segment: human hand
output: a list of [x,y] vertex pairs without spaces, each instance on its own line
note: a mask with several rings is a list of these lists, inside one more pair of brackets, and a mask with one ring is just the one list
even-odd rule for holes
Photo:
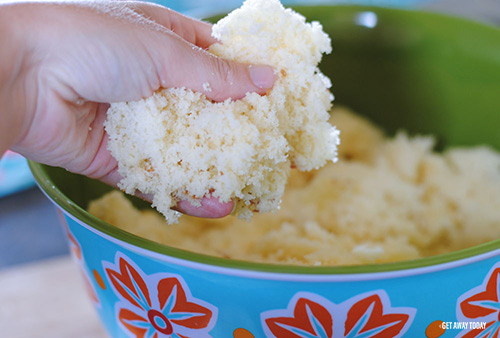
[[[215,41],[211,36],[211,24],[194,20],[157,5],[140,2],[111,2],[50,3],[27,3],[0,5],[0,38],[6,42],[0,52],[0,155],[7,147],[35,161],[65,168],[70,171],[98,179],[114,186],[120,181],[116,162],[107,149],[107,136],[103,125],[110,102],[129,101],[147,97],[160,88],[185,87],[202,92],[211,100],[222,101],[228,98],[237,99],[244,97],[247,92],[265,93],[273,85],[275,78],[273,70],[266,66],[250,66],[216,58],[204,50]],[[232,212],[232,203],[221,204],[217,200],[207,197],[202,200],[202,207],[194,207],[188,202],[179,202],[178,210],[188,214],[205,217],[220,217]],[[202,84],[209,82],[211,91],[207,92]]]

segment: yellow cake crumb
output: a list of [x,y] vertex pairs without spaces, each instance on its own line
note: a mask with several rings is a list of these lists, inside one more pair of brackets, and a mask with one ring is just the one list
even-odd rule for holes
[[[319,22],[306,23],[305,18],[292,10],[284,8],[278,0],[246,0],[243,5],[213,26],[213,34],[220,42],[211,46],[209,52],[223,58],[255,64],[267,64],[273,66],[278,77],[274,86],[265,97],[250,92],[241,100],[216,103],[210,101],[203,94],[184,88],[161,89],[151,97],[137,101],[111,104],[105,126],[109,136],[108,148],[119,164],[118,171],[123,178],[118,187],[133,195],[137,190],[153,196],[153,204],[165,217],[168,223],[176,223],[180,214],[172,209],[180,200],[187,200],[196,205],[203,196],[211,195],[223,202],[234,200],[236,205],[235,214],[249,220],[256,210],[262,213],[276,210],[279,206],[292,165],[303,171],[316,169],[336,159],[339,131],[328,122],[332,96],[328,89],[332,84],[317,68],[323,54],[331,51],[330,39],[323,31]],[[202,85],[208,91],[212,85],[207,82]]]

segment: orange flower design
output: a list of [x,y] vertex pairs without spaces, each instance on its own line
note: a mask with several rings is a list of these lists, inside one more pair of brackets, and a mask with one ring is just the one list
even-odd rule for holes
[[360,300],[351,307],[347,315],[347,319],[345,323],[345,336],[350,337],[352,333],[357,333],[352,337],[368,337],[375,338],[398,337],[410,319],[409,313],[390,313],[384,314],[384,307],[381,298],[377,293]]
[[383,338],[402,337],[412,323],[416,310],[412,308],[395,308],[391,307],[389,299],[384,291],[380,290],[373,293],[359,295],[337,305],[318,295],[304,292],[295,295],[286,310],[276,310],[265,312],[261,315],[264,330],[267,337],[284,338],[331,338],[335,337],[358,338]]
[[299,298],[296,303],[293,310],[293,316],[289,317],[285,316],[270,318],[265,319],[265,322],[274,336],[275,337],[306,338],[316,337],[317,338],[329,338],[333,337],[333,321],[332,316],[328,310],[323,306],[311,300],[304,298]]
[[458,300],[457,308],[458,318],[460,321],[464,321],[486,322],[485,328],[469,330],[465,330],[457,336],[465,338],[482,337],[487,338],[489,337],[496,338],[500,337],[500,263],[497,263],[490,271],[484,280],[483,284],[463,294]]
[[195,338],[210,337],[209,332],[215,324],[218,309],[208,303],[192,297],[187,286],[180,276],[166,274],[146,275],[127,258],[119,256],[117,266],[108,265],[105,270],[113,289],[120,300],[118,307],[118,319],[126,331],[138,338]]

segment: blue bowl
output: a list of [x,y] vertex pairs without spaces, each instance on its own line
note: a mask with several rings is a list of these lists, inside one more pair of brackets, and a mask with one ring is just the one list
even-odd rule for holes
[[[500,329],[500,239],[464,250],[417,260],[385,264],[338,267],[312,267],[263,264],[219,258],[176,249],[143,239],[114,227],[91,215],[85,209],[89,202],[111,189],[96,181],[56,168],[30,162],[31,169],[40,187],[59,209],[66,228],[71,249],[84,274],[89,293],[104,325],[112,337],[208,337],[225,338],[276,337],[280,338],[313,337],[496,337]],[[296,8],[310,20],[319,20],[333,39],[334,52],[323,61],[321,69],[333,79],[336,101],[370,118],[390,132],[399,128],[438,135],[444,145],[470,145],[484,143],[500,149],[498,96],[500,85],[500,33],[498,29],[459,19],[429,13],[367,7],[345,7],[325,6]]]

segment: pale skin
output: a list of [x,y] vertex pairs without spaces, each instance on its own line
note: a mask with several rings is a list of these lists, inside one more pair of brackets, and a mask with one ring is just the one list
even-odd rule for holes
[[[247,92],[256,92],[262,95],[273,86],[275,79],[274,71],[269,66],[242,64],[221,59],[209,54],[205,49],[217,41],[211,37],[211,24],[192,19],[158,5],[140,2],[99,1],[72,3],[16,3],[0,5],[0,39],[2,43],[0,50],[0,155],[9,149],[20,153],[30,159],[91,177],[116,187],[120,179],[116,162],[107,149],[107,135],[103,126],[109,103],[135,100],[147,97],[160,88],[185,87],[201,92],[214,101],[243,98]],[[208,196],[203,198],[201,207],[192,206],[189,202],[180,201],[176,210],[195,216],[215,218],[229,214],[233,207],[233,202],[223,203]],[[204,90],[204,83],[210,83],[210,93]]]

